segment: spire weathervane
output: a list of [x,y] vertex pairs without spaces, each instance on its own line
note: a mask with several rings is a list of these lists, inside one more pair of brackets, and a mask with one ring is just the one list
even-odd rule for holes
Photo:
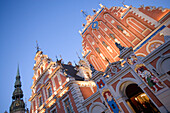
[[81,59],[76,51],[76,53],[78,57],[80,61]]
[[123,0],[122,4],[123,4],[124,7],[128,8],[129,6],[124,4],[125,0]]
[[36,39],[36,48],[38,53],[40,50],[39,46],[38,45],[38,41]]
[[85,17],[89,16],[86,14],[86,11],[85,13],[82,9],[81,11]]
[[56,61],[58,61],[58,58],[56,54]]

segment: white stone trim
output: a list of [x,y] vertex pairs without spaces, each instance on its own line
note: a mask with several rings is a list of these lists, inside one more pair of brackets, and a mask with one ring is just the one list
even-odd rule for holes
[[52,78],[51,76],[51,79],[53,87],[54,93],[56,90],[56,84],[54,79],[54,75]]
[[152,18],[148,16],[140,11],[139,10],[138,8],[132,7],[133,8],[129,11],[131,12],[135,15],[141,18],[142,20],[143,18],[145,22],[150,23],[152,24],[150,25],[155,25],[155,28],[161,24]]
[[45,100],[47,99],[45,91],[45,90],[44,86],[42,89],[43,93],[44,96],[43,96]]
[[49,96],[49,94],[48,89],[51,88],[51,93],[53,94],[54,93],[52,89],[51,83],[49,81],[49,83],[46,87],[47,98],[49,98],[53,95]]
[[[167,27],[161,31],[160,34],[166,36],[170,36],[170,28]],[[161,24],[167,26],[170,25],[170,18],[169,18],[164,22]]]
[[131,43],[131,41],[126,37],[128,36],[124,36],[126,35],[125,34],[121,32],[121,31],[117,29],[118,28],[112,25],[114,24],[112,24],[106,19],[105,18],[106,15],[108,15],[114,20],[118,23],[119,23],[119,25],[123,26],[126,31],[127,31],[133,36],[139,40],[141,40],[137,37],[130,31],[125,27],[124,26],[123,24],[122,24],[111,16],[111,15],[107,13],[108,14],[104,14],[104,18],[111,26],[115,28],[115,30],[116,30],[123,36],[125,37],[123,38],[127,38],[125,39],[127,40],[133,45],[135,44]]
[[87,40],[94,51],[96,53],[103,63],[104,64],[105,64],[99,55],[96,51],[96,49],[92,46],[90,42],[89,37],[90,36],[92,40],[92,38],[90,34],[89,33],[86,37]]
[[[159,42],[157,43],[161,43],[161,45],[165,42],[158,40],[154,40],[147,43],[149,44],[146,45],[146,49],[148,53],[149,53],[153,52],[149,50],[149,46],[154,43]],[[155,49],[156,49],[156,48],[155,47]]]
[[136,57],[137,56],[141,55],[145,57],[146,55],[143,53],[136,53]]
[[[116,31],[117,29],[117,33],[118,32],[131,43],[124,35],[123,33],[119,31],[116,27],[111,24],[110,24]],[[127,46],[128,45],[123,42],[125,41],[123,41],[111,30],[111,31],[116,37],[117,38],[118,37],[118,38],[121,42],[122,43]],[[109,38],[109,35],[99,26],[99,27]],[[109,23],[111,22],[107,21],[107,19],[105,19],[105,20]],[[106,26],[102,21],[98,21],[101,22]],[[110,28],[109,27],[109,29],[110,29]],[[114,44],[114,41],[113,42]]]
[[[103,54],[106,56],[110,55],[109,56],[112,58],[112,56],[108,50],[97,37],[93,32],[93,31],[92,29],[92,33],[96,38],[103,48],[105,48],[105,52],[106,50],[108,54],[109,55],[104,54],[104,53],[106,53],[101,50]],[[106,40],[109,45],[110,45],[107,40]],[[117,53],[116,50],[115,52]]]
[[161,75],[165,74],[162,69],[161,66],[162,63],[165,59],[170,58],[170,53],[168,54],[162,55],[161,58],[159,58],[156,65],[156,69],[160,75]]
[[[145,37],[143,34],[143,33],[147,28],[148,30],[153,31],[146,26],[140,22],[136,19],[132,17],[128,17],[126,20],[126,23],[131,26],[131,27],[139,33],[144,37]],[[143,29],[133,22],[130,20],[133,19],[146,28],[146,29]],[[130,24],[129,24],[129,20],[131,22],[140,29],[143,31],[141,32],[139,31]]]
[[78,84],[72,84],[72,85],[70,89],[72,95],[74,99],[74,101],[76,105],[77,109],[79,113],[86,113],[86,109],[85,108],[82,104],[82,103],[84,100],[84,99],[80,90]]

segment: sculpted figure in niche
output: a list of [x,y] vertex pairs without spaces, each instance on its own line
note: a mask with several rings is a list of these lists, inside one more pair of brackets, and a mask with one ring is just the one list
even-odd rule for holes
[[155,91],[156,92],[161,89],[163,88],[163,86],[157,77],[154,76],[144,65],[145,64],[142,64],[135,66],[139,68],[136,68],[135,70],[140,77]]
[[107,90],[102,93],[104,98],[108,104],[111,111],[113,111],[115,113],[119,113],[119,109],[110,91],[108,90]]

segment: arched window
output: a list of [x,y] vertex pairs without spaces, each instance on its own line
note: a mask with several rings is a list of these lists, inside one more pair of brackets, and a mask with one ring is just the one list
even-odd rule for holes
[[38,76],[40,76],[40,70],[38,70]]
[[130,107],[136,112],[149,113],[157,113],[159,112],[155,105],[152,102],[149,98],[142,90],[137,84],[129,84],[126,88],[126,90],[125,91],[128,98],[127,102]]
[[100,70],[102,69],[100,62],[97,62],[96,56],[92,55],[90,56],[90,60],[92,64],[95,68],[95,69]]
[[41,67],[41,73],[43,73],[43,67]]
[[149,42],[146,47],[148,53],[152,52],[153,51],[161,45],[163,44],[163,42],[159,40],[156,40]]

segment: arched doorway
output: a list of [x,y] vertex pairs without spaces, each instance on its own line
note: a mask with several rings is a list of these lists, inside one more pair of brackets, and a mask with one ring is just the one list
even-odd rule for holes
[[158,109],[156,107],[148,97],[137,84],[131,84],[127,86],[125,91],[127,98],[128,96],[127,102],[130,107],[134,112],[139,113],[160,113]]
[[104,109],[100,106],[95,106],[92,110],[92,112],[90,113],[103,113],[104,111]]
[[90,106],[89,111],[89,113],[105,113],[105,108],[107,107],[103,106],[105,105],[99,102],[95,102]]

